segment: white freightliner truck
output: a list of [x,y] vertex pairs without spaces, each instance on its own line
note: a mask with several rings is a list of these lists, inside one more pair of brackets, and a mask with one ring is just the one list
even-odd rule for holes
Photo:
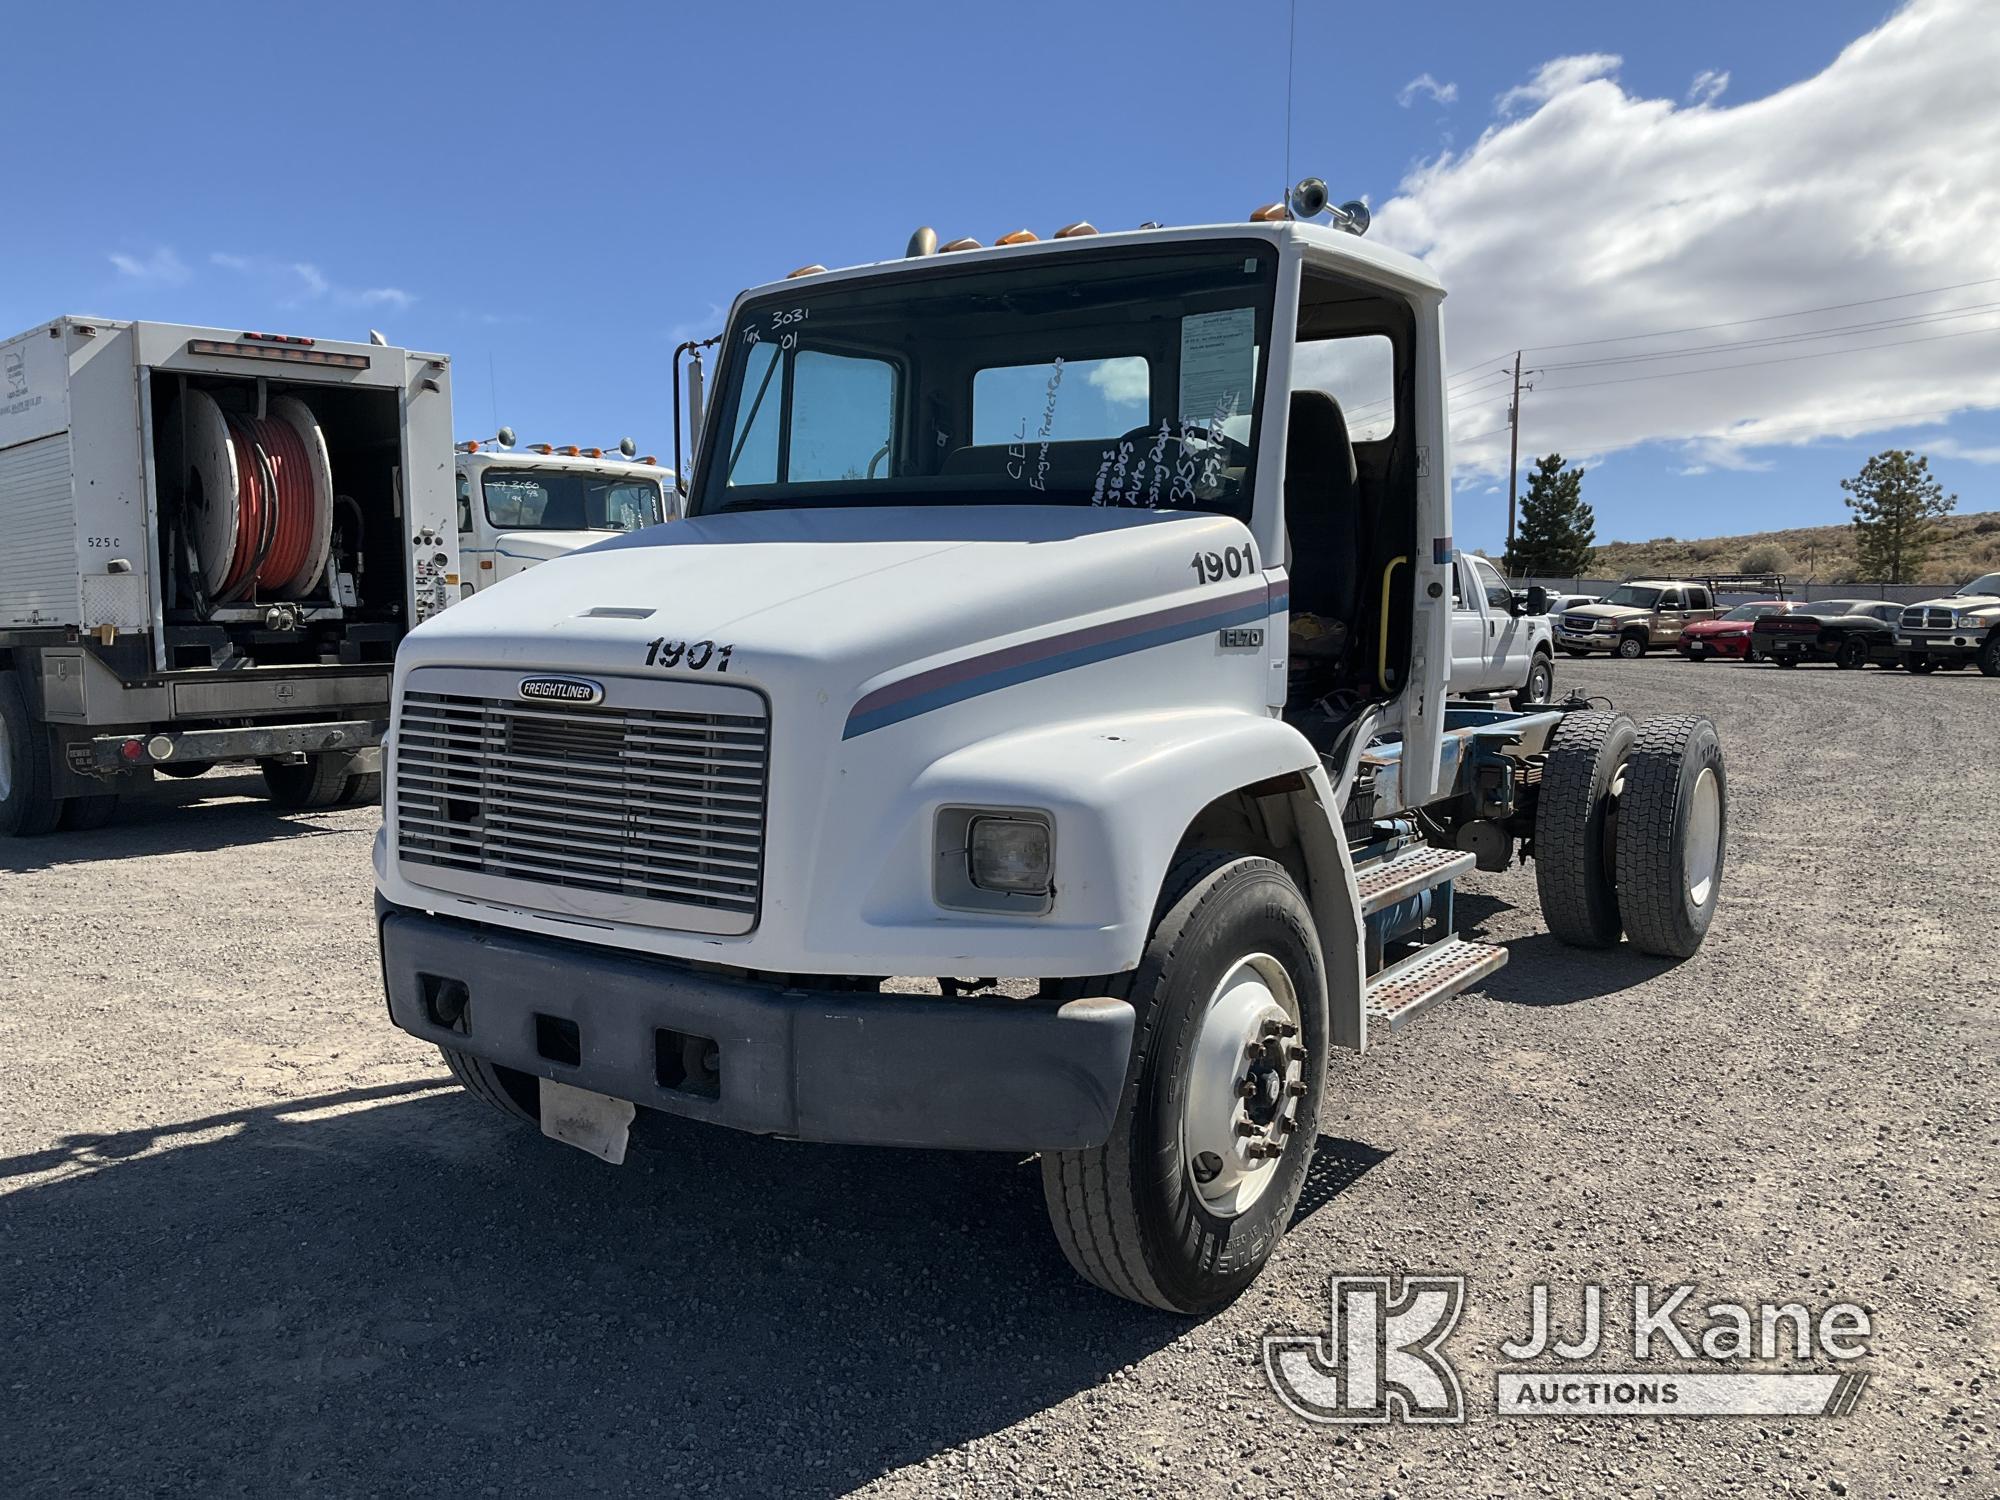
[[[508,428],[496,439],[461,442],[456,459],[458,536],[464,572],[459,591],[465,597],[563,553],[678,516],[681,502],[672,470],[661,468],[651,455],[631,462],[596,448],[540,444],[518,449]],[[621,446],[627,455],[637,454],[629,438]]]
[[192,775],[224,759],[259,762],[273,801],[297,809],[374,795],[395,649],[407,631],[458,597],[459,572],[453,512],[448,363],[444,357],[379,345],[167,324],[63,317],[0,344],[0,818],[0,836],[98,825],[110,815],[120,789],[156,771]]
[[[394,1023],[439,1047],[464,1087],[515,1119],[617,1161],[637,1108],[805,1140],[1039,1152],[1051,1221],[1076,1270],[1110,1292],[1186,1313],[1219,1306],[1256,1276],[1289,1222],[1317,1142],[1331,1048],[1354,1050],[1500,967],[1506,951],[1457,935],[1451,889],[1463,871],[1532,854],[1547,923],[1565,941],[1685,956],[1701,943],[1717,903],[1727,829],[1723,756],[1708,720],[1562,708],[1516,713],[1451,697],[1451,523],[1439,284],[1420,262],[1278,210],[1253,223],[1098,235],[1087,226],[944,254],[922,230],[902,260],[795,277],[745,294],[732,310],[684,520],[560,557],[418,629],[401,648],[376,877],[385,986]],[[1346,340],[1383,342],[1389,414],[1354,437],[1330,383]]]

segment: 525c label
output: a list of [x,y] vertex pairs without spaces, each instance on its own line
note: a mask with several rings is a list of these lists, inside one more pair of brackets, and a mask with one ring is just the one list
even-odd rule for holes
[[649,644],[644,664],[669,669],[686,668],[693,671],[713,670],[726,674],[733,651],[733,644],[718,644],[712,640],[687,641],[658,638]]

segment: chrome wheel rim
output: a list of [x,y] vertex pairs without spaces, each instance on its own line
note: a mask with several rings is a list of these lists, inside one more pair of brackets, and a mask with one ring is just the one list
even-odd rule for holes
[[1296,1121],[1307,1057],[1299,1032],[1299,1006],[1296,990],[1282,964],[1266,953],[1239,958],[1211,993],[1198,1024],[1180,1122],[1182,1156],[1189,1185],[1208,1211],[1223,1218],[1237,1217],[1252,1207],[1271,1185]]
[[1689,824],[1684,844],[1683,864],[1685,884],[1689,900],[1697,907],[1706,905],[1715,883],[1721,844],[1722,815],[1720,786],[1712,768],[1704,767],[1697,779],[1691,795]]

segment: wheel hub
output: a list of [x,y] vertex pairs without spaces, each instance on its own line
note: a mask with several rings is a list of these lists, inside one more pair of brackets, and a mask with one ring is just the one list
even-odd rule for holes
[[1282,965],[1269,955],[1255,954],[1237,961],[1217,986],[1202,1016],[1194,1044],[1181,1124],[1183,1154],[1192,1185],[1210,1211],[1229,1218],[1243,1213],[1267,1190],[1296,1125],[1298,1104],[1307,1091],[1303,1075],[1308,1054],[1299,1039],[1299,1007],[1296,991]]
[[1689,900],[1698,907],[1706,904],[1714,883],[1721,843],[1722,814],[1720,788],[1711,767],[1704,767],[1697,778],[1690,800],[1690,815],[1683,847],[1683,873]]

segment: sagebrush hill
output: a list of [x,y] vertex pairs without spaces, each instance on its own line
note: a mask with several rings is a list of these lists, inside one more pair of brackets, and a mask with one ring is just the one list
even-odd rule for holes
[[[1611,579],[1636,575],[1685,576],[1708,572],[1782,572],[1797,580],[1829,582],[1872,582],[1861,578],[1856,559],[1854,531],[1850,525],[1838,524],[1701,539],[1660,538],[1643,542],[1612,542],[1598,546],[1593,553],[1592,576]],[[1910,581],[1955,585],[1981,572],[2000,568],[2000,510],[1949,516],[1938,523],[1941,536],[1919,578]]]

